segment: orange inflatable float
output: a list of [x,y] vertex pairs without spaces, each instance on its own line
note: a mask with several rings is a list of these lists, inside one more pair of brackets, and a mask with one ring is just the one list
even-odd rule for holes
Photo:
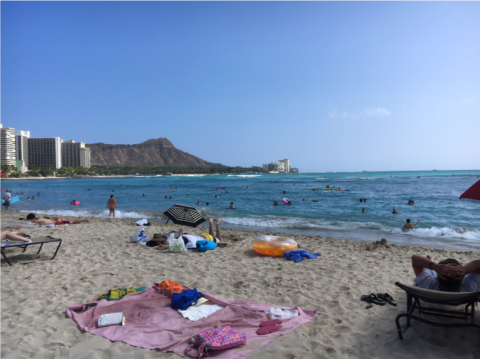
[[254,250],[259,253],[267,256],[282,257],[285,252],[293,250],[298,248],[297,243],[293,239],[277,236],[268,235],[259,237],[254,241],[253,246]]

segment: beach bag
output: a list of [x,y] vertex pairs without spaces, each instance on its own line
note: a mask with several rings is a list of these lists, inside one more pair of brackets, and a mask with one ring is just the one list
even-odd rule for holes
[[168,237],[167,242],[169,245],[169,250],[170,252],[179,253],[186,251],[185,244],[181,235],[179,238],[175,238],[175,234],[174,233],[170,233]]
[[148,240],[148,236],[146,234],[145,236],[145,231],[143,227],[142,229],[138,231],[133,235],[129,238],[128,242],[137,243],[141,242],[145,242]]
[[226,327],[206,330],[197,335],[189,340],[189,344],[185,350],[185,354],[191,357],[195,357],[187,353],[194,347],[198,347],[198,353],[196,358],[200,359],[203,355],[208,356],[208,350],[222,350],[242,347],[246,345],[246,334],[233,329],[229,326]]

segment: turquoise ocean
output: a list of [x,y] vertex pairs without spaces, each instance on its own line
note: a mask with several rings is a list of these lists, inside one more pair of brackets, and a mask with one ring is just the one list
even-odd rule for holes
[[[460,200],[459,196],[480,178],[480,170],[464,171],[369,172],[229,175],[150,176],[28,180],[14,180],[2,181],[2,187],[11,189],[13,194],[24,192],[21,201],[12,204],[12,210],[58,215],[108,218],[107,200],[113,193],[118,203],[117,218],[132,219],[146,218],[153,222],[166,222],[163,212],[176,203],[195,206],[203,216],[225,220],[224,227],[252,230],[326,236],[371,242],[386,237],[390,243],[414,245],[435,248],[480,251],[480,201]],[[421,223],[410,233],[403,233],[401,229],[407,218]],[[346,192],[323,192],[327,185],[350,189]],[[292,201],[291,207],[282,204],[283,197]],[[80,205],[75,206],[69,205],[72,200],[80,201]],[[235,210],[225,209],[234,201]],[[416,201],[413,206],[406,205],[409,199]],[[391,214],[393,207],[398,211],[398,215]],[[23,200],[34,195],[36,200]],[[271,205],[278,200],[279,206]],[[197,205],[197,201],[201,201],[204,205]],[[364,206],[367,213],[361,213]],[[360,202],[364,197],[368,202]]]

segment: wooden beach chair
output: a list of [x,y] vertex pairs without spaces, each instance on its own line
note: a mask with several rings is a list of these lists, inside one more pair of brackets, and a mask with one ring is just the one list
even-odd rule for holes
[[[410,326],[410,321],[413,319],[430,325],[442,327],[475,327],[480,329],[480,323],[475,320],[475,303],[480,300],[480,292],[449,292],[430,290],[404,284],[397,282],[394,284],[407,292],[407,312],[399,314],[395,320],[399,337],[403,341],[403,335]],[[455,306],[464,305],[464,311],[440,309],[430,306],[425,306],[420,302],[450,306]],[[431,316],[463,320],[464,322],[457,322],[433,321],[420,317],[422,314]],[[407,317],[407,325],[403,333],[400,326],[400,318]],[[418,316],[414,315],[415,309],[418,309]]]
[[10,266],[12,265],[8,259],[5,252],[5,249],[18,247],[23,248],[22,254],[26,251],[27,247],[33,245],[41,245],[37,253],[39,254],[43,247],[44,243],[51,243],[58,242],[58,245],[53,256],[50,260],[54,259],[62,243],[62,239],[58,238],[54,238],[50,236],[42,237],[32,239],[32,242],[19,242],[9,241],[5,243],[2,243],[1,248],[1,253],[2,255]]

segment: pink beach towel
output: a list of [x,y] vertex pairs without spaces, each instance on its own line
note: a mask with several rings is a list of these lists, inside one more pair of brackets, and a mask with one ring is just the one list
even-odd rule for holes
[[[72,318],[78,325],[80,329],[102,336],[112,341],[122,341],[133,346],[138,346],[149,349],[157,349],[163,351],[171,351],[183,356],[188,340],[205,330],[229,326],[247,335],[247,344],[253,340],[262,339],[262,347],[272,341],[267,339],[278,337],[289,333],[302,324],[310,322],[315,314],[316,310],[303,310],[297,307],[300,316],[283,322],[281,330],[260,336],[256,334],[260,323],[269,319],[265,311],[272,305],[244,300],[223,300],[204,292],[201,293],[204,297],[225,308],[197,321],[193,322],[183,317],[175,310],[170,307],[173,290],[157,288],[158,283],[153,283],[144,291],[130,294],[118,301],[108,301],[104,299],[97,301],[97,306],[82,313],[76,313],[72,310],[82,307],[83,303],[75,304],[68,307],[65,314]],[[124,312],[127,323],[123,326],[114,326],[97,328],[97,322],[100,315],[114,312]],[[246,358],[257,350],[248,350],[239,348],[216,352],[215,358]],[[282,307],[280,309],[292,309]]]

